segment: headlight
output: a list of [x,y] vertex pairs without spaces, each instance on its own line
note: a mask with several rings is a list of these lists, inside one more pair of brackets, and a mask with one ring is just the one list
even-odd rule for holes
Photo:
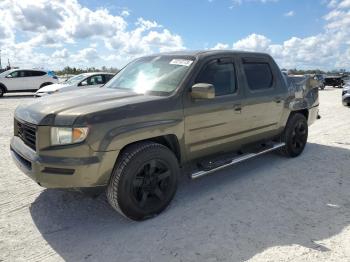
[[73,128],[65,127],[51,127],[51,144],[54,145],[64,145],[78,143],[84,141],[87,136],[88,132],[88,128],[86,127]]

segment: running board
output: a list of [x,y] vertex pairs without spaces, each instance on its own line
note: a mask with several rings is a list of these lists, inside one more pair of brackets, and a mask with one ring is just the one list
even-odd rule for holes
[[281,148],[285,146],[285,143],[276,143],[272,145],[272,146],[257,152],[253,153],[245,153],[247,154],[240,155],[234,158],[229,159],[229,161],[225,161],[225,164],[219,166],[209,170],[202,170],[191,174],[190,176],[192,179],[196,179],[201,177],[207,175],[225,168],[244,161],[261,155],[275,150]]

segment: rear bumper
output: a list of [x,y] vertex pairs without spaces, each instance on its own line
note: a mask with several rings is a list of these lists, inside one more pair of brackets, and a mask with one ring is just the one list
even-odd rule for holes
[[96,152],[89,157],[80,158],[44,156],[40,156],[36,152],[26,145],[23,142],[20,138],[14,136],[11,141],[11,145],[10,149],[12,157],[15,163],[20,170],[40,185],[47,188],[78,188],[91,187],[106,186],[109,180],[117,155],[117,151],[103,152]]

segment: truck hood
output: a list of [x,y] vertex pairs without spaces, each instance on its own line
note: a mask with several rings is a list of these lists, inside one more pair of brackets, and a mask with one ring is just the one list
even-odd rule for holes
[[56,94],[51,96],[37,99],[33,102],[26,105],[22,105],[18,106],[15,112],[15,117],[21,120],[38,125],[54,125],[71,126],[78,117],[96,112],[124,107],[129,107],[139,103],[154,100],[161,99],[161,97],[135,93],[135,92],[114,89],[106,88],[91,88],[93,89],[79,90]]

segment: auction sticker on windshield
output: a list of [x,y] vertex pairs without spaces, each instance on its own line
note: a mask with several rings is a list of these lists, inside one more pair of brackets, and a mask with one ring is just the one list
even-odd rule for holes
[[175,65],[187,66],[187,67],[191,65],[193,62],[192,60],[182,59],[174,59],[170,61],[170,64]]

